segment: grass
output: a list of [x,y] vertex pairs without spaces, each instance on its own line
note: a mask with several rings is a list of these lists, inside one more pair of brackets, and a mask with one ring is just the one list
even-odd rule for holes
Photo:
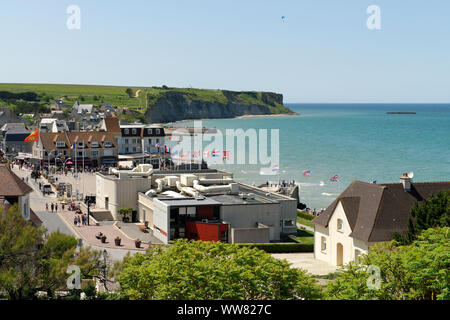
[[291,238],[298,243],[312,245],[310,244],[314,244],[314,233],[310,231],[306,230],[297,229],[297,235],[298,236]]
[[314,228],[314,223],[313,225],[312,221],[315,217],[315,216],[303,211],[299,210],[297,210],[297,223],[298,223]]
[[297,223],[299,223],[303,225],[310,226],[308,227],[314,228],[314,224],[309,220],[298,216],[297,219]]

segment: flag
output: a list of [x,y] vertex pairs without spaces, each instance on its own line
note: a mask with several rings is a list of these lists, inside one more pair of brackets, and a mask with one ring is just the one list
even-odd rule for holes
[[212,157],[216,157],[220,156],[220,151],[212,151]]
[[75,142],[71,147],[70,149],[73,150],[76,148]]
[[229,160],[229,151],[225,151],[224,149],[223,154],[223,160]]
[[204,153],[203,151],[203,157],[206,158],[210,156],[210,152],[209,151],[205,151]]
[[338,175],[334,175],[334,176],[330,178],[330,181],[335,182],[337,182],[339,179]]
[[304,170],[303,172],[303,176],[307,177],[311,176],[311,171],[309,170]]
[[39,130],[35,130],[35,131],[30,134],[30,135],[25,138],[24,142],[34,142],[39,140]]
[[279,170],[279,165],[275,164],[277,165],[273,165],[272,168],[272,172],[278,172]]

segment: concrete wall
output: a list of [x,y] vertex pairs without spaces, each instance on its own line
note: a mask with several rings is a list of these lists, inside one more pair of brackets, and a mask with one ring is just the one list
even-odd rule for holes
[[158,200],[153,200],[153,235],[157,238],[164,243],[169,243],[170,227],[170,215],[168,211],[168,207],[162,202]]
[[230,237],[230,243],[270,243],[270,229],[266,227],[267,228],[231,228]]
[[153,201],[146,196],[142,193],[138,193],[138,216],[139,222],[143,223],[148,220],[148,225],[153,231]]
[[[363,254],[368,253],[369,248],[369,244],[349,236],[352,231],[347,219],[341,202],[339,202],[329,222],[328,228],[321,227],[316,225],[314,235],[314,246],[315,258],[321,260],[325,261],[333,265],[337,265],[338,257],[338,252],[337,248],[338,244],[342,244],[343,248],[343,264],[346,264],[351,261],[355,261],[355,250],[359,250]],[[326,239],[327,244],[325,252],[321,250],[321,239],[323,235]],[[341,231],[338,231],[337,224],[338,219],[343,220],[343,226]]]
[[227,205],[221,206],[220,217],[224,222],[229,223],[231,228],[240,229],[244,228],[247,229],[252,229],[257,227],[258,223],[264,224],[269,227],[273,228],[273,239],[269,240],[280,240],[280,206],[276,203],[272,204],[268,203],[262,204],[234,205]]
[[118,179],[114,176],[104,176],[100,174],[97,174],[96,181],[97,192],[96,193],[96,200],[98,208],[105,208],[105,197],[109,197],[108,208],[112,214],[115,220],[121,219],[117,213],[118,208],[131,208],[134,210],[138,210],[138,192],[145,192],[151,189],[151,180],[147,178],[124,178]]

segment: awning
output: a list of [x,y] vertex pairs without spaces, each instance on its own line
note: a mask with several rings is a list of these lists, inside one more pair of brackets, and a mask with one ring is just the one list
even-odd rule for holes
[[118,162],[118,159],[116,157],[112,156],[106,156],[101,158],[101,163],[104,164],[114,164]]

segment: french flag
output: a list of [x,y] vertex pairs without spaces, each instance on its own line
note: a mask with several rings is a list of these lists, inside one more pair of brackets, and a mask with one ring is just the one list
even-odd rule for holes
[[272,172],[278,172],[279,170],[279,165],[277,164],[275,165],[273,165],[272,168]]
[[311,176],[311,171],[309,170],[304,170],[303,172],[303,176],[307,177]]

